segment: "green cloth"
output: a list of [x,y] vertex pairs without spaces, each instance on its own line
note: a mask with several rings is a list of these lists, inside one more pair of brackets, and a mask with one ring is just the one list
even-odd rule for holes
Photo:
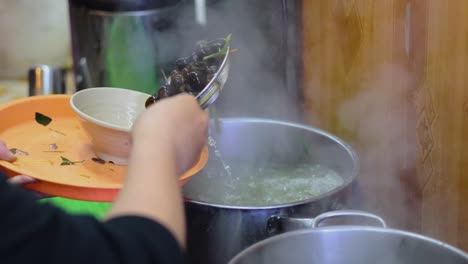
[[75,200],[57,197],[47,198],[39,200],[42,203],[49,203],[54,205],[60,208],[69,213],[74,214],[84,214],[93,216],[99,219],[102,219],[108,211],[110,209],[111,203],[99,202],[94,202]]

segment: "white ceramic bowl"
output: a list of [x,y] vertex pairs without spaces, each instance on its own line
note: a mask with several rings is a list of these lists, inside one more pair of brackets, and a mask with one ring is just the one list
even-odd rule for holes
[[150,95],[136,91],[120,88],[99,87],[95,88],[90,88],[79,91],[72,95],[70,102],[72,109],[81,117],[82,125],[91,138],[94,151],[96,156],[106,161],[110,161],[120,165],[127,165],[130,149],[130,133],[133,123],[139,114],[145,110],[145,102]]

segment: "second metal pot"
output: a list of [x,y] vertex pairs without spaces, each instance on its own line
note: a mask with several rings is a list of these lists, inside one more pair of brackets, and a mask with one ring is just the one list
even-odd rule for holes
[[[300,201],[275,205],[255,206],[235,206],[222,204],[210,201],[202,201],[186,195],[186,208],[188,239],[188,253],[191,263],[218,264],[226,263],[240,251],[259,241],[307,222],[296,219],[294,217],[313,217],[324,212],[341,208],[347,199],[359,170],[357,157],[354,151],[344,142],[338,138],[323,131],[307,126],[274,120],[242,118],[220,120],[220,131],[211,135],[216,141],[217,150],[227,164],[234,160],[241,159],[254,161],[260,165],[288,162],[293,162],[301,157],[305,145],[310,149],[313,162],[335,170],[345,179],[343,185],[331,191],[318,196]],[[223,196],[223,188],[196,176],[183,188],[186,194],[195,191],[200,192],[215,188]],[[217,162],[215,153],[211,153],[207,168]]]
[[[229,264],[281,264],[285,263],[296,264],[376,264],[414,264],[418,263],[431,264],[468,264],[468,254],[443,242],[417,234],[395,229],[385,228],[385,222],[380,218],[374,215],[353,211],[336,211],[322,214],[312,220],[312,229],[290,232],[273,237],[257,243],[237,255]],[[316,228],[320,222],[328,219],[343,216],[359,216],[371,217],[380,223],[383,227],[355,226],[328,226]]]

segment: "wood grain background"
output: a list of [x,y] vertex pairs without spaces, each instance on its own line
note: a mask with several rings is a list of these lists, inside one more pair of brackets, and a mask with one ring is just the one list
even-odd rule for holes
[[468,199],[468,154],[465,150],[468,146],[468,2],[463,0],[303,0],[304,96],[307,122],[331,132],[353,144],[360,154],[362,167],[360,179],[366,198],[363,208],[381,215],[394,227],[417,232],[443,240],[468,251],[468,207],[464,201]]

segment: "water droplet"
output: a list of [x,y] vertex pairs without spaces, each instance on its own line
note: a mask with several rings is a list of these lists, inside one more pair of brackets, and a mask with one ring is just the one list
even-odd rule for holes
[[210,136],[209,138],[208,136],[208,144],[213,147],[217,146],[216,145],[216,141]]

